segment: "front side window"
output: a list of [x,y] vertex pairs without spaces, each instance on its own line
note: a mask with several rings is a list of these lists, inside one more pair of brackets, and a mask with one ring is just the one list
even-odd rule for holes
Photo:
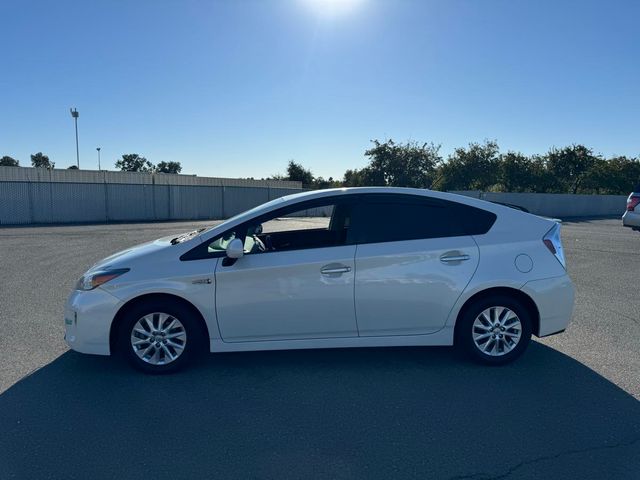
[[244,241],[244,249],[246,254],[253,254],[269,252],[331,247],[345,244],[350,223],[350,209],[347,202],[333,201],[317,201],[289,207],[260,218],[246,224],[246,235]]
[[236,238],[236,231],[229,231],[216,238],[211,242],[207,245],[207,249],[208,253],[213,254],[217,253],[226,252],[226,248],[232,240]]
[[330,198],[306,201],[278,209],[267,214],[259,215],[221,234],[194,248],[180,257],[182,261],[198,260],[223,257],[230,242],[237,238],[243,241],[245,254],[255,254],[281,251],[331,247],[345,244],[350,230],[351,218],[351,206],[348,198]]

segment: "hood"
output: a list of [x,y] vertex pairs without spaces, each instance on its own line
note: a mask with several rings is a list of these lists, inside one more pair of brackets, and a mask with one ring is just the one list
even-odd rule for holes
[[111,255],[99,261],[90,268],[87,273],[108,268],[128,268],[134,262],[140,258],[151,254],[155,254],[168,249],[177,247],[177,245],[172,244],[171,241],[176,238],[176,234],[171,236],[165,237],[152,241],[134,246]]

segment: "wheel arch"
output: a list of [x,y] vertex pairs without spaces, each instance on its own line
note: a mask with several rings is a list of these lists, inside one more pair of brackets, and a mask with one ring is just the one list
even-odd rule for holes
[[117,349],[119,330],[126,315],[132,308],[142,303],[153,302],[168,301],[178,303],[192,311],[202,332],[203,337],[208,346],[210,336],[206,322],[203,315],[198,308],[189,301],[180,296],[168,293],[148,293],[130,299],[119,308],[111,325],[109,336],[109,345],[111,354]]
[[540,314],[537,306],[533,299],[527,294],[521,290],[509,287],[492,287],[480,291],[468,298],[460,309],[457,315],[454,330],[454,344],[457,340],[458,336],[458,328],[461,323],[460,320],[471,306],[478,301],[485,298],[497,295],[510,296],[521,302],[531,316],[532,322],[532,331],[537,337],[539,333]]

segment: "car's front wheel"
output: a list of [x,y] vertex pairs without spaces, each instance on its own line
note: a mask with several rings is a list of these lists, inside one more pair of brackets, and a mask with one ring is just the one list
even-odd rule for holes
[[120,330],[119,349],[133,366],[147,373],[167,373],[175,371],[185,366],[197,351],[200,344],[199,331],[197,323],[193,316],[193,312],[181,305],[174,305],[169,302],[158,302],[136,305],[127,313]]
[[461,318],[457,330],[456,344],[475,360],[485,364],[498,365],[508,363],[514,360],[524,353],[530,341],[532,332],[532,322],[530,312],[517,300],[507,296],[491,296],[479,300],[466,309]]

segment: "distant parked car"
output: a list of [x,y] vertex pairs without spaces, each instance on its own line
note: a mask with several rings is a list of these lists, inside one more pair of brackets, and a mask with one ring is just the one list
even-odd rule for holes
[[624,226],[629,227],[636,231],[640,231],[640,183],[634,189],[634,191],[628,196],[626,210],[622,218]]
[[504,364],[522,355],[533,335],[543,337],[564,331],[571,318],[575,291],[567,273],[558,223],[505,206],[447,193],[414,189],[372,187],[313,191],[282,197],[238,215],[213,228],[158,240],[126,250],[98,262],[79,280],[65,307],[66,341],[72,349],[85,353],[108,355],[119,351],[136,367],[151,374],[172,371],[184,365],[198,350],[215,352],[348,347],[376,347],[410,345],[455,345],[485,364]]

